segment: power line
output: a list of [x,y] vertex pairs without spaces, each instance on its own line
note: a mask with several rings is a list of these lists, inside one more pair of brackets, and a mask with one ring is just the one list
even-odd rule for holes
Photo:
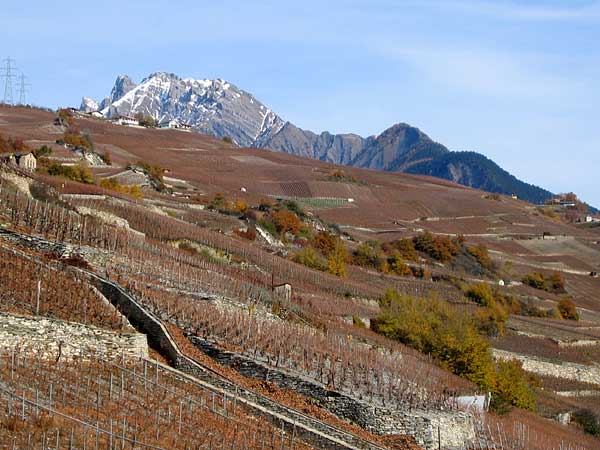
[[31,84],[26,82],[26,78],[24,74],[20,74],[22,75],[18,78],[20,82],[18,91],[19,95],[19,105],[25,105],[26,103],[26,99],[27,87],[31,86]]
[[3,103],[12,105],[14,100],[13,97],[13,93],[12,82],[16,75],[12,72],[17,69],[12,64],[16,61],[9,57],[4,60],[5,65],[3,69],[3,73],[2,76],[5,80],[5,87],[4,94]]

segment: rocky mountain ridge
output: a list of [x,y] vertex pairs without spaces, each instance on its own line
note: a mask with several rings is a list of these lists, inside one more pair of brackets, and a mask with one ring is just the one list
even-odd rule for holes
[[199,132],[219,137],[229,137],[239,146],[271,149],[304,157],[364,168],[429,175],[443,178],[468,186],[502,194],[512,194],[537,204],[552,196],[551,192],[519,180],[479,153],[471,152],[454,152],[434,141],[422,131],[405,123],[399,123],[387,129],[377,136],[362,137],[356,134],[332,134],[328,132],[317,133],[302,129],[283,119],[249,93],[222,79],[210,80],[183,79],[173,74],[159,72],[150,75],[136,85],[128,76],[119,76],[109,96],[99,103],[87,97],[83,98],[81,109],[88,112],[96,108],[106,117],[141,114],[153,116],[158,122],[173,119],[190,125]]

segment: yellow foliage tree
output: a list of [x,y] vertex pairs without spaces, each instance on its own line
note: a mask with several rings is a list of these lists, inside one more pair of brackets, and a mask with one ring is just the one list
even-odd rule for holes
[[346,262],[348,257],[348,253],[342,241],[338,238],[328,260],[328,269],[329,273],[339,277],[346,277]]

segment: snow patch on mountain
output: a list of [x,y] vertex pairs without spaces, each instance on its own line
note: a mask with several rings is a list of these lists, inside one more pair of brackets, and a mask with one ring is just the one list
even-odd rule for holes
[[269,136],[279,131],[284,126],[284,121],[250,94],[227,81],[220,79],[203,79],[181,78],[173,74],[158,72],[148,76],[137,85],[127,75],[118,77],[109,97],[99,105],[104,116],[110,118],[122,115],[134,116],[139,113],[151,116],[160,122],[173,119],[190,125],[197,131],[219,137],[228,136],[241,146],[254,146],[258,140],[264,140]]
[[94,112],[99,110],[99,104],[94,100],[88,97],[83,97],[81,102],[80,111],[87,113]]

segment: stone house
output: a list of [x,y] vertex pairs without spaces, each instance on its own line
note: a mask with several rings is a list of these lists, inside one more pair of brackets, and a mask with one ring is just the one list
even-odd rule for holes
[[11,153],[0,155],[0,159],[3,163],[19,167],[25,170],[31,171],[35,171],[37,167],[37,160],[33,153],[29,152],[23,152],[21,153]]
[[291,284],[287,283],[283,283],[275,286],[273,288],[274,293],[283,298],[284,300],[289,301],[291,300],[292,292],[292,288]]

